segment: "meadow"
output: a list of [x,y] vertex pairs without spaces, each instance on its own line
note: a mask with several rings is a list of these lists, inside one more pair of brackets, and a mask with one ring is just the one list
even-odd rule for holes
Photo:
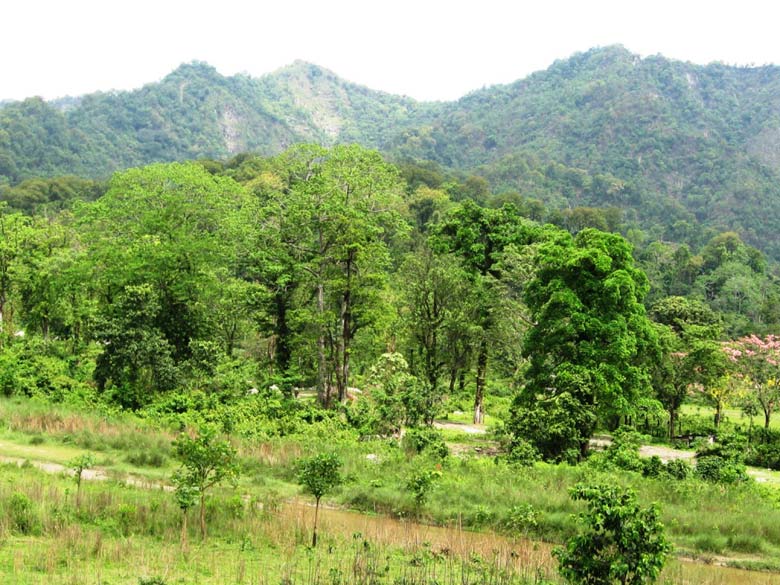
[[[643,503],[658,502],[675,552],[660,581],[666,583],[780,583],[780,491],[753,482],[726,486],[699,481],[644,478],[637,473],[600,470],[591,465],[519,467],[476,453],[479,443],[472,435],[461,437],[470,449],[446,457],[412,453],[392,440],[359,441],[348,433],[315,423],[304,433],[271,440],[233,440],[241,458],[242,476],[236,488],[221,486],[207,502],[209,537],[203,542],[196,533],[193,509],[186,545],[181,543],[181,515],[168,481],[177,466],[170,444],[177,432],[161,423],[123,414],[87,412],[24,400],[0,401],[0,454],[7,458],[0,474],[0,567],[6,583],[123,583],[143,585],[213,583],[559,583],[550,550],[576,531],[575,514],[583,508],[569,499],[566,489],[581,480],[625,485],[637,491]],[[322,513],[321,542],[315,550],[309,546],[313,508],[296,483],[294,464],[299,457],[321,449],[325,444],[343,460],[344,485],[330,496]],[[53,467],[86,452],[96,456],[95,481],[85,481],[80,505],[76,504],[74,479]],[[408,478],[421,470],[435,471],[433,483],[420,501],[408,487]],[[447,438],[454,443],[458,432],[449,430]]]

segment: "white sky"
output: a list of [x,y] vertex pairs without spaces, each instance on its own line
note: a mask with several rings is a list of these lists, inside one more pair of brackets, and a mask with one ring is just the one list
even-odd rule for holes
[[160,79],[183,62],[205,60],[227,76],[241,71],[259,77],[299,58],[326,67],[342,77],[369,87],[422,99],[454,99],[483,86],[514,81],[576,52],[619,42],[642,56],[660,53],[668,57],[702,63],[721,61],[730,64],[780,64],[779,5],[771,0],[711,1],[689,0],[479,0],[393,0],[389,2],[374,0],[209,0],[6,0],[0,12],[0,98],[19,99],[36,94],[48,98],[114,89],[131,89]]

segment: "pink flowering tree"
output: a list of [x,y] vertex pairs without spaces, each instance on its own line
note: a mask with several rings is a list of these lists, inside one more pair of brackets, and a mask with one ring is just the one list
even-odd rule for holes
[[765,428],[769,427],[771,416],[780,403],[780,337],[773,335],[768,335],[762,338],[755,335],[751,335],[723,344],[723,349],[731,365],[732,370],[742,381],[760,406],[764,414]]

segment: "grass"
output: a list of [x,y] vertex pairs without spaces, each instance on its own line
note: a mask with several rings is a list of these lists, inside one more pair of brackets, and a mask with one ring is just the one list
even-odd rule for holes
[[[157,491],[150,492],[103,482],[87,485],[81,509],[74,508],[70,481],[32,469],[1,468],[5,480],[0,486],[0,573],[3,583],[18,585],[126,584],[157,583],[186,585],[261,584],[405,583],[411,585],[432,583],[469,585],[492,584],[559,583],[549,545],[487,533],[472,533],[455,527],[437,528],[411,522],[329,509],[322,510],[320,546],[314,551],[307,546],[313,510],[305,505],[287,505],[271,509],[222,491],[209,507],[209,538],[202,543],[192,531],[186,550],[179,545],[179,513],[170,494]],[[671,560],[660,583],[736,584],[777,582],[777,576]],[[24,497],[31,505],[26,510],[10,503]]]
[[[650,480],[631,473],[602,473],[586,467],[538,465],[532,468],[514,468],[483,457],[451,457],[444,460],[409,455],[391,441],[356,441],[353,435],[313,424],[308,434],[262,441],[236,440],[245,470],[237,492],[221,490],[211,512],[214,538],[201,547],[206,559],[225,555],[246,566],[244,583],[265,582],[252,577],[263,563],[280,562],[279,552],[284,545],[290,560],[307,584],[313,570],[337,573],[355,559],[354,532],[366,536],[370,550],[382,549],[380,556],[359,562],[380,563],[382,554],[398,561],[399,568],[453,548],[452,543],[440,544],[430,533],[402,536],[419,521],[444,527],[473,549],[478,545],[469,540],[472,530],[487,531],[476,535],[491,547],[534,539],[527,554],[542,554],[512,573],[520,581],[535,578],[537,568],[551,574],[548,542],[560,542],[575,532],[573,516],[580,508],[568,498],[567,488],[581,480],[623,484],[636,490],[644,503],[660,502],[664,522],[678,552],[707,561],[724,556],[722,561],[757,568],[780,567],[780,511],[776,505],[779,498],[758,486],[721,487],[696,481]],[[0,546],[0,566],[37,566],[44,561],[29,557],[34,551],[57,546],[65,528],[51,529],[53,517],[70,531],[81,530],[78,547],[100,538],[106,551],[123,550],[115,571],[112,560],[106,561],[101,582],[137,583],[141,573],[120,575],[129,568],[149,567],[148,575],[168,575],[165,582],[204,582],[233,582],[228,569],[205,561],[196,581],[187,581],[187,568],[196,569],[197,560],[181,561],[167,543],[154,553],[151,544],[177,542],[180,516],[169,493],[145,491],[108,482],[96,482],[85,487],[86,509],[75,515],[68,500],[76,487],[71,480],[47,477],[31,468],[15,472],[10,467],[1,472],[8,480],[0,486],[0,534],[12,551]],[[169,457],[172,432],[126,416],[115,418],[60,409],[51,411],[21,402],[1,401],[0,406],[0,451],[31,459],[65,461],[93,446],[103,461],[112,461],[108,471],[153,479],[168,478],[176,463]],[[303,519],[256,513],[246,502],[262,502],[268,512],[299,494],[294,475],[294,460],[324,447],[339,453],[347,483],[331,500],[366,513],[349,515],[330,526],[337,556],[312,560],[305,548],[307,525]],[[41,521],[39,533],[17,534],[10,526],[5,505],[18,492],[30,498]],[[53,579],[17,581],[59,583],[96,561],[80,548],[64,562],[65,554],[45,573]],[[405,486],[411,473],[426,466],[440,472],[425,502],[420,506]],[[289,534],[271,539],[261,535],[274,534],[271,516],[288,525]],[[159,468],[137,454],[160,453],[165,457]],[[684,563],[672,566],[688,574],[695,569]],[[369,528],[380,522],[386,538]],[[235,546],[252,546],[253,556]],[[283,578],[283,566],[274,575]],[[328,510],[325,515],[345,514]],[[121,539],[133,539],[133,547]],[[79,558],[88,565],[76,566]]]

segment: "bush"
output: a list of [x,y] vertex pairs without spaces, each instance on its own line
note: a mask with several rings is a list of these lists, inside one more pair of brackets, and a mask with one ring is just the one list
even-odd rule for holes
[[507,458],[507,462],[514,465],[525,466],[530,466],[532,465],[541,458],[539,451],[532,445],[528,442],[522,439],[517,439],[510,444],[509,451]]
[[659,477],[665,471],[665,467],[660,457],[654,455],[648,459],[643,460],[643,464],[642,475],[646,477]]
[[730,484],[740,481],[746,481],[749,479],[744,466],[717,455],[706,455],[697,458],[697,463],[695,469],[695,475],[699,478],[710,482]]
[[418,507],[422,506],[425,502],[431,490],[433,489],[435,481],[441,477],[441,472],[437,470],[423,469],[418,468],[413,471],[406,483],[406,488],[414,497],[415,502]]
[[8,511],[10,523],[14,531],[23,535],[29,535],[36,534],[39,530],[39,521],[35,514],[32,500],[26,495],[19,492],[12,494],[8,502]]
[[664,536],[664,528],[659,519],[659,513],[657,507],[642,508],[638,505],[635,493],[629,489],[625,490],[607,485],[589,485],[579,484],[570,489],[573,499],[586,501],[589,510],[578,517],[583,529],[577,535],[568,541],[566,548],[556,548],[553,553],[560,563],[559,571],[566,580],[575,584],[601,584],[618,583],[638,585],[642,583],[655,581],[662,568],[670,547]]
[[157,451],[136,451],[126,456],[126,461],[131,464],[140,467],[145,467],[160,468],[164,466],[166,462],[166,457],[161,453]]
[[748,451],[745,457],[745,464],[753,466],[767,468],[775,470],[780,470],[780,442],[767,443],[751,446]]
[[512,535],[521,535],[526,536],[537,529],[539,513],[533,506],[529,504],[514,506],[510,508],[503,523],[503,527],[506,532]]
[[441,432],[434,428],[430,427],[425,427],[421,428],[414,428],[407,430],[402,440],[402,445],[405,451],[415,454],[420,454],[425,453],[444,460],[449,454],[449,450],[444,440]]
[[591,465],[604,470],[617,469],[639,472],[644,472],[646,464],[639,454],[639,449],[645,437],[631,428],[623,427],[615,431],[612,442],[603,452],[593,455],[590,461]]
[[689,463],[682,459],[673,459],[665,465],[664,469],[667,474],[674,479],[680,480],[684,480],[690,477],[693,473],[693,469]]

